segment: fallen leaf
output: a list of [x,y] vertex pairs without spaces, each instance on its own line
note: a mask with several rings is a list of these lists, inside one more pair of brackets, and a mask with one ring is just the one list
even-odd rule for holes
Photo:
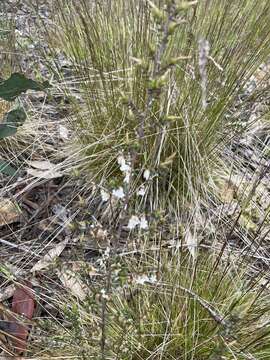
[[233,183],[229,181],[225,181],[225,182],[222,187],[220,191],[220,196],[221,200],[225,203],[231,203],[235,198],[237,194],[237,187]]
[[34,293],[32,289],[32,286],[30,282],[27,282],[23,285],[17,286],[17,287],[14,293],[12,301],[12,311],[16,313],[24,316],[29,319],[32,319],[34,312]]
[[63,175],[63,174],[59,172],[53,170],[49,170],[43,171],[32,169],[27,169],[27,174],[37,178],[46,179],[52,179],[60,177],[64,176]]
[[20,212],[18,206],[17,206],[10,200],[6,198],[2,198],[1,200],[0,198],[0,226],[4,226],[5,225],[10,224],[19,220],[20,216]]
[[51,265],[55,258],[59,257],[62,252],[65,248],[68,242],[68,240],[64,240],[55,246],[55,247],[48,251],[48,253],[34,265],[30,271],[32,272],[39,271],[48,267]]
[[65,287],[70,290],[73,295],[77,297],[82,301],[86,298],[87,294],[87,289],[85,285],[77,275],[72,271],[66,268],[61,269],[63,270],[59,270],[58,269],[57,274],[60,280],[64,286]]
[[50,170],[54,168],[56,166],[49,161],[43,160],[45,161],[29,161],[28,164],[32,167],[36,169],[43,170]]
[[[28,319],[32,319],[34,312],[35,307],[35,303],[34,294],[32,290],[32,286],[30,282],[26,282],[25,285],[16,287],[12,300],[12,311],[17,314],[24,316]],[[27,343],[27,339],[29,332],[29,326],[18,322],[14,316],[10,315],[8,317],[9,322],[8,331],[11,335],[10,340],[13,345],[18,353],[21,354],[26,351]]]
[[63,174],[57,170],[57,165],[51,163],[51,162],[44,160],[46,161],[29,161],[28,163],[32,168],[27,169],[27,174],[36,177],[44,179],[51,179],[64,176],[63,175]]
[[60,177],[64,176],[59,172],[51,170],[43,171],[36,170],[32,169],[28,169],[27,172],[27,174],[38,178],[45,179],[52,179]]

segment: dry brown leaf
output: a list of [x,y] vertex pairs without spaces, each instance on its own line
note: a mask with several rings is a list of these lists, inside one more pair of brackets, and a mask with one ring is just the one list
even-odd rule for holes
[[29,161],[28,164],[32,167],[39,170],[50,170],[54,168],[56,166],[49,161]]
[[[33,318],[35,307],[35,295],[32,289],[32,284],[27,280],[24,285],[17,286],[12,299],[12,303],[11,308],[13,313],[21,315],[30,320]],[[17,321],[16,317],[10,314],[9,314],[8,318],[9,324],[9,328],[7,333],[11,335],[10,340],[13,346],[17,353],[21,355],[26,351],[28,343],[27,339],[29,334],[30,329],[29,325],[22,323]]]
[[52,162],[46,161],[29,161],[28,163],[32,168],[27,169],[27,174],[38,178],[47,179],[51,179],[63,176],[63,174],[57,170],[56,169],[57,165],[50,163]]
[[19,220],[20,215],[20,211],[17,205],[10,200],[6,198],[2,198],[1,200],[0,198],[0,226],[10,224]]
[[229,181],[225,181],[220,191],[220,199],[225,203],[230,203],[235,199],[237,192],[237,186],[233,184],[233,183]]
[[71,291],[72,295],[76,296],[77,297],[82,301],[86,298],[87,294],[87,290],[86,286],[76,274],[72,271],[66,268],[61,269],[63,270],[59,270],[58,269],[57,274],[60,280],[64,286],[65,287]]
[[40,171],[42,170],[31,169],[27,169],[27,174],[37,178],[46,179],[52,179],[60,177],[64,176],[62,174],[62,173],[56,171],[51,169],[52,170]]
[[48,251],[48,253],[34,265],[30,271],[32,272],[39,271],[46,268],[51,265],[55,258],[59,257],[62,252],[65,248],[68,242],[68,240],[64,240],[55,246],[55,247]]

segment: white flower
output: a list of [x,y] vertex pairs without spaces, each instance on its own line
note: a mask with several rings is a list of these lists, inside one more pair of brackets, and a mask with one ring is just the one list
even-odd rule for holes
[[109,300],[109,298],[108,294],[107,294],[105,289],[101,289],[100,294],[101,292],[101,297],[106,300]]
[[130,181],[131,172],[129,172],[125,174],[124,182],[128,184]]
[[148,222],[145,217],[146,216],[142,216],[140,220],[140,227],[141,229],[146,230],[148,229]]
[[134,215],[129,219],[128,226],[127,225],[128,229],[132,230],[133,229],[140,224],[140,218],[139,220],[138,216]]
[[131,168],[129,164],[125,162],[127,161],[125,159],[121,154],[120,157],[119,155],[117,159],[119,166],[120,164],[120,169],[122,172],[126,172],[131,171]]
[[144,179],[147,180],[150,178],[150,171],[147,169],[146,169],[143,174]]
[[107,247],[104,253],[104,257],[107,258],[109,258],[110,252],[110,247]]
[[101,191],[100,190],[102,201],[104,202],[108,201],[110,197],[110,194],[104,190],[102,188]]
[[155,274],[153,274],[149,276],[148,276],[144,274],[145,275],[138,276],[138,277],[134,279],[134,282],[139,285],[145,285],[143,284],[148,283],[153,284],[157,282],[157,278]]
[[112,194],[116,197],[120,199],[123,199],[125,196],[124,192],[123,187],[119,187],[118,189],[114,189],[112,192]]
[[127,226],[129,230],[133,230],[134,229],[138,226],[140,227],[140,229],[144,230],[148,229],[148,223],[144,215],[140,219],[138,216],[134,215],[129,219],[128,226]]
[[144,185],[142,185],[137,192],[137,195],[140,196],[144,196],[146,191]]
[[121,155],[119,155],[117,159],[119,166],[120,164],[120,169],[125,175],[124,181],[125,183],[129,183],[131,174],[131,167],[129,163],[127,162],[126,162],[125,158]]

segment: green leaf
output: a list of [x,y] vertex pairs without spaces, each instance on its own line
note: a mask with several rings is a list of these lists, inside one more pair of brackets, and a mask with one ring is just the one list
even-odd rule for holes
[[12,101],[16,99],[19,95],[27,91],[28,90],[33,90],[40,91],[44,90],[49,87],[50,87],[50,85],[48,81],[41,83],[35,81],[27,78],[22,74],[18,73],[14,73],[6,80],[1,82],[0,85],[0,98],[1,98],[7,101]]
[[16,174],[17,170],[17,169],[10,165],[9,162],[8,162],[4,160],[0,160],[0,173],[5,174],[9,176],[14,176]]
[[0,139],[2,139],[15,134],[17,132],[17,128],[23,124],[26,118],[26,114],[22,108],[18,108],[13,110],[12,110],[7,113],[4,118],[4,122],[0,125]]

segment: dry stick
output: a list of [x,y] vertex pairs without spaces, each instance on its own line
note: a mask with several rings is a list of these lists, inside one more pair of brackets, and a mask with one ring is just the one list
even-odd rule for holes
[[10,242],[6,240],[0,238],[0,243],[1,243],[5,245],[10,246],[10,247],[18,249],[36,256],[36,253],[32,251],[27,247],[22,245],[18,245]]
[[106,337],[107,339],[106,330],[106,309],[107,299],[106,295],[110,292],[111,282],[111,262],[109,258],[108,258],[106,262],[107,264],[106,269],[107,267],[107,271],[106,288],[106,293],[104,294],[102,294],[102,312],[101,316],[102,320],[101,329],[102,333],[101,340],[101,350],[102,360],[106,360]]

